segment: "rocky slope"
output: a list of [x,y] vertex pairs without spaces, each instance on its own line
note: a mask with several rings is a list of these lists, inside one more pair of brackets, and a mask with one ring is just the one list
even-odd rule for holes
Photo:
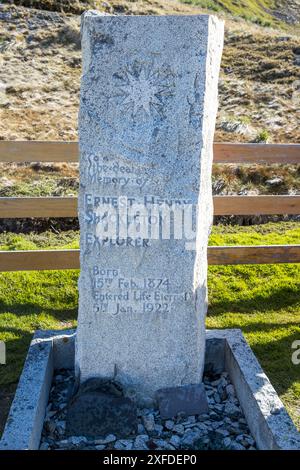
[[[300,4],[299,0],[245,0],[241,1],[231,0],[180,0],[181,3],[213,11],[218,13],[222,12],[266,26],[277,25],[283,26],[284,23],[296,25],[299,21],[300,17]],[[162,9],[180,10],[180,7],[171,0],[160,1],[136,0],[119,1],[112,0],[108,1],[94,0],[6,0],[2,3],[13,3],[16,5],[68,13],[79,14],[83,11],[90,8],[111,10],[111,12],[120,13],[148,14],[161,13]]]
[[[77,139],[76,129],[81,62],[79,28],[80,16],[36,9],[1,5],[0,10],[0,87],[0,139]],[[226,23],[226,34],[220,81],[220,106],[215,140],[232,141],[250,141],[299,142],[300,62],[300,36],[261,27],[229,18]],[[174,1],[148,1],[101,3],[103,9],[114,12],[140,14],[175,13],[182,14],[203,12],[200,8]],[[59,10],[59,4],[70,5],[78,12],[91,2],[63,2],[50,0],[42,2],[31,0],[27,4],[48,6]]]
[[[91,2],[49,0],[42,1],[29,0],[18,3],[50,8],[52,11],[5,4],[0,5],[0,139],[21,140],[77,140],[77,120],[81,66],[80,36],[79,29],[80,17],[77,13],[89,6]],[[286,24],[287,30],[266,28],[217,12],[226,18],[226,34],[219,86],[220,104],[215,137],[215,141],[270,142],[300,143],[300,36]],[[215,171],[214,182],[214,191],[219,194],[238,193],[248,194],[263,193],[295,194],[300,191],[299,170],[295,167],[242,167],[238,169],[231,166],[223,167],[218,166]],[[10,165],[4,167],[5,173],[0,179],[0,196],[25,195],[46,195],[77,194],[76,169],[61,165],[53,167],[37,165],[21,169]],[[202,8],[174,0],[112,1],[92,2],[103,10],[119,14],[192,14],[204,12]],[[75,12],[66,14],[59,11],[62,4]]]

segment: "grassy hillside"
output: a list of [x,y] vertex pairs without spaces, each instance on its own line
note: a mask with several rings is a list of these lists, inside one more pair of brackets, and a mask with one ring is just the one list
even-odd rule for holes
[[17,6],[21,6],[30,8],[61,12],[77,14],[81,13],[85,10],[99,7],[101,3],[100,1],[88,0],[12,0],[3,0],[3,3],[8,3],[13,4]]
[[190,4],[218,12],[223,11],[237,17],[265,26],[281,26],[284,22],[295,25],[300,18],[300,4],[298,0],[291,1],[289,0],[227,0],[181,0],[183,3]]
[[[284,24],[297,24],[300,19],[300,4],[299,0],[179,0],[184,4],[219,13],[223,12],[229,15],[247,20],[263,26],[284,27]],[[95,0],[4,0],[4,3],[12,3],[16,5],[46,10],[76,14],[81,14],[84,10],[93,9],[105,10],[114,13],[152,14],[158,13],[157,9],[169,9],[178,10],[177,2],[172,0],[124,0],[126,1],[114,0],[107,1]]]
[[[1,4],[0,9],[0,60],[4,66],[0,68],[0,140],[76,140],[81,66],[80,34],[79,30],[80,16]],[[240,20],[226,19],[226,31],[219,86],[219,108],[215,136],[215,141],[300,143],[299,100],[295,87],[299,80],[300,66],[300,36],[259,26]],[[244,166],[238,167],[217,165],[214,170],[214,192],[218,194],[298,194],[300,189],[300,169],[295,166]],[[35,164],[30,166],[0,165],[0,196],[76,195],[78,184],[76,168],[65,165],[41,165]],[[112,0],[106,8],[110,11],[140,14],[186,14],[202,12],[200,7],[181,3],[175,0],[153,0],[133,2]],[[31,4],[47,6],[45,1],[35,3],[31,0]],[[53,7],[58,8],[58,3],[52,2]],[[84,3],[77,2],[81,9]]]
[[[81,66],[80,36],[79,29],[80,16],[71,14],[67,16],[56,12],[49,12],[1,4],[0,9],[0,60],[5,66],[0,69],[0,139],[72,140],[77,138],[77,120]],[[299,105],[300,41],[299,36],[265,28],[240,20],[226,19],[226,32],[219,87],[220,103],[215,136],[216,141],[271,142],[300,142]],[[135,2],[114,0],[109,3],[105,10],[133,14],[181,14],[202,13],[202,9],[196,6],[187,5],[174,0],[152,0]],[[45,1],[36,3],[46,6]],[[84,3],[76,2],[83,7]]]

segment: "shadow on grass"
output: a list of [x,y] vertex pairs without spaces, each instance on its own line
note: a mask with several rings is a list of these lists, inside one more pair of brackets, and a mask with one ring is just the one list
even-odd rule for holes
[[[238,300],[225,300],[225,299],[213,301],[209,304],[209,315],[214,316],[228,312],[248,313],[250,314],[255,313],[258,311],[262,312],[271,311],[276,311],[287,308],[299,303],[300,294],[298,289],[288,287],[284,287],[272,292],[269,296],[257,294],[250,299],[239,298]],[[239,291],[238,295],[240,295]]]
[[[237,322],[230,322],[230,328],[236,328],[241,329],[245,336],[249,335],[248,341],[252,349],[260,364],[269,378],[277,393],[282,394],[291,388],[296,382],[300,382],[300,365],[293,364],[292,359],[292,355],[295,350],[291,347],[295,340],[300,340],[300,328],[299,321],[289,322],[277,324],[272,324],[264,322],[246,323],[242,323],[237,320]],[[277,331],[286,329],[287,335],[275,333]],[[261,337],[265,334],[264,341]],[[222,330],[229,327],[221,327]],[[255,332],[255,336],[250,334]]]
[[33,315],[38,317],[42,314],[51,316],[55,319],[59,321],[69,321],[73,320],[77,318],[78,306],[71,308],[54,308],[44,307],[41,305],[26,303],[19,303],[13,304],[0,300],[0,319],[2,314],[10,313],[16,315],[20,317],[24,316]]
[[300,365],[293,364],[292,357],[293,352],[292,345],[295,341],[300,339],[300,331],[294,331],[287,335],[280,338],[275,338],[265,343],[257,341],[251,341],[251,346],[261,365],[265,371],[274,387],[279,394],[283,394],[292,387],[295,383],[300,382]]
[[[298,337],[300,340],[300,328],[299,321],[292,321],[284,323],[277,323],[275,324],[263,322],[255,322],[257,323],[252,322],[248,324],[243,323],[242,326],[240,320],[235,323],[231,319],[230,326],[223,327],[221,326],[217,328],[223,329],[228,328],[233,329],[237,328],[241,329],[245,333],[257,333],[261,332],[267,334],[273,331],[281,330],[285,328],[289,329],[293,327],[295,328],[299,328]],[[260,341],[261,339],[260,335],[259,337]]]
[[[6,385],[17,382],[21,373],[23,366],[34,331],[29,331],[21,328],[4,326],[0,328],[0,333],[13,334],[14,338],[6,340],[6,364],[0,366],[0,388]],[[60,329],[59,326],[53,329],[60,330],[67,330],[70,328],[62,326]],[[36,329],[45,329],[43,328],[37,327]]]
[[28,349],[33,336],[33,333],[20,328],[12,327],[0,327],[0,334],[1,332],[14,334],[15,338],[6,341],[6,365],[0,365],[0,439],[4,428],[9,411],[24,364]]
[[12,401],[14,397],[15,391],[17,385],[18,384],[14,383],[6,386],[0,386],[0,439],[3,432],[9,411]]
[[27,330],[19,328],[11,327],[0,327],[0,333],[9,333],[13,334],[16,338],[5,340],[6,348],[6,364],[1,366],[0,373],[0,386],[16,382],[18,379],[22,369],[33,334]]

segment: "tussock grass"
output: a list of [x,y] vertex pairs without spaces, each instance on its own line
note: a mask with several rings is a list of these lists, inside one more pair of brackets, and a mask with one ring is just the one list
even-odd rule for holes
[[[36,0],[14,0],[14,4],[18,6],[28,7],[36,9],[76,14],[80,14],[84,11],[88,9],[92,9],[98,6],[99,2],[91,0]],[[8,0],[4,0],[4,3],[12,3]]]
[[[25,196],[30,197],[63,196],[76,196],[78,192],[78,164],[47,164],[35,163],[30,165],[16,164],[0,164],[0,175],[2,170],[3,176],[0,176],[0,197],[8,197]],[[285,194],[298,193],[300,190],[300,165],[225,165],[215,164],[213,168],[213,190],[214,194],[236,194],[241,191],[252,194]],[[268,139],[269,134],[266,130],[262,130],[257,136],[261,139]],[[280,183],[275,185],[269,184],[270,179],[275,178],[280,178]]]
[[232,15],[257,24],[259,25],[268,27],[276,25],[277,26],[283,24],[272,14],[275,10],[277,5],[275,0],[245,0],[241,1],[231,0],[180,0],[184,3],[194,5],[217,12],[223,11]]

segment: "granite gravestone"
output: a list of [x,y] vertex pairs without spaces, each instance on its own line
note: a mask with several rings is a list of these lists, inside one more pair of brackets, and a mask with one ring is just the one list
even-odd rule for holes
[[205,348],[205,318],[207,307],[207,244],[213,213],[211,186],[212,148],[217,108],[217,87],[223,40],[223,22],[212,16],[104,16],[91,11],[84,14],[82,24],[83,68],[79,122],[80,146],[80,179],[79,212],[81,235],[81,270],[79,284],[79,313],[76,346],[76,373],[78,382],[82,383],[93,377],[115,380],[145,403],[152,400],[159,388],[201,383]]

